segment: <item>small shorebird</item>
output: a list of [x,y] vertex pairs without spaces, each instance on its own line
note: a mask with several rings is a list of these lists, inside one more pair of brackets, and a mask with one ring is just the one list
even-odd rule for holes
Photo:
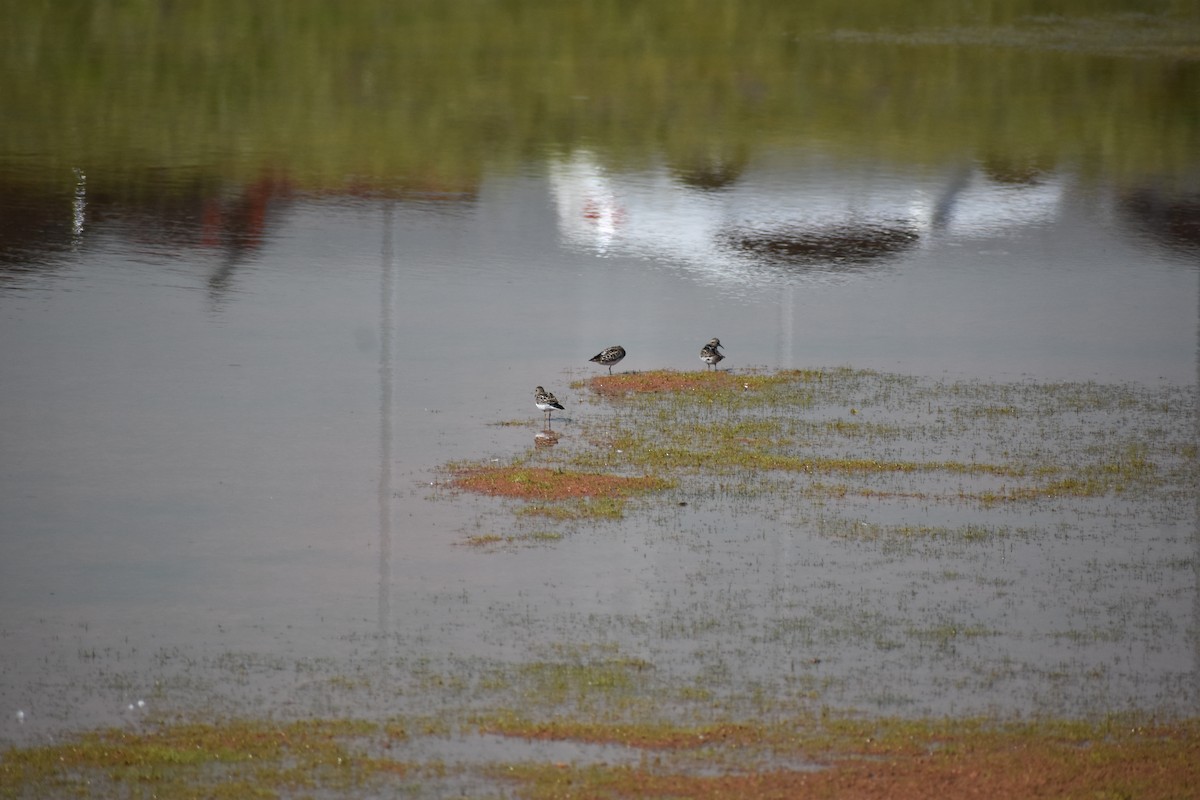
[[699,357],[708,365],[713,367],[725,357],[718,349],[723,346],[720,342],[718,338],[714,337],[705,345],[701,349]]
[[620,345],[608,347],[590,359],[589,361],[608,367],[610,375],[612,367],[618,363],[625,357],[626,353],[625,349]]
[[546,413],[547,424],[554,409],[565,410],[553,394],[548,392],[541,386],[536,386],[534,393],[534,399],[536,407],[540,410]]

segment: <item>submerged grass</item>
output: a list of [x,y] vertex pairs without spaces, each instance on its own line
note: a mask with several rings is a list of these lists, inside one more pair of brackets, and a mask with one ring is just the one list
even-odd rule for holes
[[719,746],[746,746],[768,742],[779,735],[761,725],[726,722],[687,726],[666,722],[603,722],[562,719],[537,721],[515,714],[496,714],[479,718],[476,722],[481,732],[532,740],[573,741],[595,744],[614,744],[642,750],[673,750]]
[[552,501],[568,499],[625,497],[635,494],[665,489],[672,485],[670,481],[652,476],[629,477],[572,470],[529,467],[517,465],[505,466],[480,465],[472,467],[459,467],[454,470],[454,485],[458,488],[487,495],[535,501]]
[[345,719],[276,723],[260,720],[235,720],[217,723],[183,723],[141,732],[114,729],[84,734],[67,743],[7,751],[0,760],[0,797],[38,796],[38,787],[51,793],[86,797],[125,796],[187,797],[199,794],[210,797],[278,797],[282,791],[317,787],[356,792],[370,785],[379,774],[404,775],[410,767],[399,761],[383,763],[354,750],[353,742],[367,735],[388,740],[391,734],[372,723]]
[[661,765],[615,766],[518,765],[495,772],[496,777],[510,779],[523,787],[522,796],[533,798],[591,797],[602,798],[709,798],[880,797],[904,799],[938,795],[1001,798],[1044,796],[1170,798],[1184,797],[1200,774],[1196,741],[1170,736],[1079,744],[1001,733],[987,736],[950,737],[947,747],[919,755],[892,755],[879,759],[844,758],[826,769],[772,767],[749,771],[704,772],[664,770]]
[[653,370],[592,377],[584,381],[572,382],[572,389],[586,388],[602,397],[615,398],[641,394],[686,393],[702,401],[728,400],[731,393],[760,391],[810,382],[824,382],[831,374],[821,370],[786,370],[769,373],[761,372],[702,371],[684,372],[669,370]]
[[572,383],[573,388],[590,392],[602,405],[601,413],[579,421],[581,435],[554,449],[535,448],[502,465],[449,465],[454,485],[463,490],[524,501],[517,514],[562,522],[623,519],[628,497],[678,488],[684,493],[717,489],[720,497],[786,502],[792,496],[818,501],[913,501],[947,507],[968,504],[982,511],[1001,505],[1077,502],[1106,498],[1145,500],[1175,492],[1198,474],[1196,448],[1188,442],[1194,399],[1176,389],[1149,389],[1132,385],[948,382],[846,368],[771,371],[693,371],[657,370],[597,376]]
[[529,533],[504,535],[491,533],[471,536],[464,542],[467,546],[479,548],[487,548],[492,546],[511,545],[531,545],[555,542],[563,538],[561,533],[549,531],[534,531]]
[[[652,475],[631,476],[562,467],[535,467],[523,462],[509,464],[457,464],[448,467],[454,488],[489,496],[505,498],[523,502],[515,511],[516,516],[529,519],[543,519],[561,523],[584,521],[600,522],[618,520],[624,516],[628,498],[660,491],[676,486],[675,481]],[[495,533],[471,537],[467,544],[479,546],[552,541],[562,535],[547,536],[535,532],[516,534]]]
[[1092,722],[1049,720],[1000,723],[979,718],[939,719],[866,718],[822,712],[768,721],[723,719],[688,725],[651,719],[606,722],[570,717],[537,720],[503,708],[463,724],[459,736],[490,735],[512,740],[573,742],[623,748],[604,758],[560,762],[523,758],[449,764],[438,758],[416,755],[427,726],[400,718],[379,722],[345,719],[321,719],[284,723],[249,720],[164,725],[144,731],[108,730],[84,734],[60,743],[6,750],[0,757],[0,797],[152,797],[271,798],[301,796],[440,796],[469,787],[474,796],[645,798],[927,797],[932,787],[950,796],[1001,798],[1034,796],[1174,798],[1186,796],[1200,779],[1200,720],[1158,724],[1120,716]]
[[[920,655],[1005,645],[1011,633],[969,605],[925,605],[925,586],[984,593],[992,604],[1015,602],[1019,575],[991,558],[994,569],[973,569],[971,560],[925,562],[893,606],[874,603],[870,594],[805,594],[785,581],[756,595],[703,571],[723,554],[685,528],[672,535],[704,554],[687,573],[689,585],[658,597],[658,611],[601,615],[583,610],[548,619],[582,628],[584,642],[537,643],[545,652],[496,666],[415,664],[401,693],[434,697],[435,715],[369,721],[348,719],[185,721],[93,732],[50,744],[10,748],[0,756],[0,797],[145,797],[442,796],[467,792],[480,796],[639,798],[921,797],[930,795],[1183,798],[1200,782],[1200,720],[1126,716],[1085,719],[908,718],[813,710],[840,692],[838,659],[865,656],[921,665]],[[458,489],[512,500],[528,531],[478,534],[465,543],[482,549],[558,543],[574,522],[607,520],[716,501],[775,515],[787,535],[800,530],[844,548],[955,549],[988,555],[1071,532],[1049,528],[1034,513],[1064,506],[1073,514],[1193,509],[1197,462],[1194,398],[1185,390],[1127,386],[948,383],[842,369],[758,373],[660,371],[598,377],[586,382],[602,407],[555,447],[519,454],[511,463],[450,465]],[[1084,575],[1062,573],[1085,599],[1040,637],[1079,648],[1096,641],[1119,642],[1172,622],[1120,597],[1120,618],[1095,607],[1089,586],[1108,577],[1085,566]],[[421,748],[425,742],[457,738],[510,742],[518,755],[450,766]],[[982,682],[1044,669],[1053,685],[1075,667],[985,658]],[[554,764],[519,746],[525,741],[605,748],[597,755]],[[1194,561],[1177,554],[1172,561],[1103,561],[1099,567],[1155,573],[1194,569]],[[888,503],[919,499],[920,513],[907,520],[876,512]],[[734,670],[765,662],[771,677],[736,680]],[[1021,507],[1018,524],[985,513],[1000,503]],[[641,642],[635,656],[621,652],[619,625]],[[900,705],[904,688],[888,683],[878,693]],[[790,662],[767,662],[771,646],[795,654]],[[544,619],[527,608],[518,623],[523,631]]]
[[[1196,465],[1163,430],[1162,420],[1190,415],[1188,397],[1165,398],[1138,387],[1093,384],[1035,384],[939,383],[870,371],[835,369],[744,373],[655,371],[595,377],[575,384],[613,405],[615,413],[589,429],[590,449],[573,454],[572,465],[640,470],[649,474],[795,473],[814,477],[802,488],[810,494],[828,485],[829,496],[904,497],[976,502],[982,506],[1054,498],[1088,498],[1158,488],[1173,465]],[[904,483],[880,484],[880,478],[905,479]],[[827,485],[822,476],[839,476],[840,482]],[[947,480],[966,478],[947,491]]]

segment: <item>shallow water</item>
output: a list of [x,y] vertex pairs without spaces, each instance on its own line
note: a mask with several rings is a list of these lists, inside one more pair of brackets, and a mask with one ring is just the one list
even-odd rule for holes
[[538,547],[467,548],[467,538],[511,526],[494,502],[448,493],[437,468],[454,459],[509,458],[529,447],[542,423],[529,395],[541,383],[567,406],[555,426],[568,439],[605,409],[569,383],[598,372],[586,359],[616,342],[630,353],[616,370],[699,369],[698,346],[719,335],[733,370],[851,366],[925,378],[998,382],[1121,381],[1194,399],[1178,413],[1195,419],[1200,305],[1199,164],[1137,177],[1066,160],[1013,175],[970,155],[913,161],[774,130],[730,168],[692,174],[651,146],[629,162],[606,153],[605,143],[548,143],[502,165],[482,161],[475,179],[392,191],[378,187],[412,176],[381,174],[369,189],[311,185],[316,171],[194,181],[177,165],[128,169],[109,153],[3,151],[4,237],[0,257],[0,451],[5,455],[0,494],[0,740],[20,742],[164,712],[398,714],[488,702],[470,692],[414,693],[427,673],[472,675],[599,646],[652,663],[657,675],[741,693],[754,686],[812,703],[890,713],[1100,713],[1141,708],[1194,714],[1200,699],[1196,512],[1099,505],[1089,513],[998,509],[987,524],[1035,531],[949,552],[821,534],[826,516],[872,524],[962,524],[954,510],[905,501],[777,508],[705,502],[575,529]]

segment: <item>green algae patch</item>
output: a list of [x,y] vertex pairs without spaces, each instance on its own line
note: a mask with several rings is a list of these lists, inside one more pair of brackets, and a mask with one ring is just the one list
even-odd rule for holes
[[493,496],[532,501],[554,501],[582,498],[623,497],[670,488],[672,482],[652,476],[629,477],[617,475],[548,468],[521,466],[478,466],[460,468],[454,472],[453,485],[462,490]]

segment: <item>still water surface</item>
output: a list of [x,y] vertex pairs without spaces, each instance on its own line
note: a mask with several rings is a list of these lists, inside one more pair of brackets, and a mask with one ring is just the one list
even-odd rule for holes
[[[430,501],[436,466],[453,459],[511,455],[527,445],[531,430],[494,423],[536,417],[529,395],[535,383],[554,388],[573,416],[584,412],[566,384],[590,373],[587,356],[618,341],[631,353],[620,369],[693,368],[698,344],[719,334],[733,368],[847,365],[937,377],[1193,385],[1196,361],[1197,271],[1193,254],[1162,240],[1114,197],[1078,189],[1069,175],[1050,175],[1030,186],[1000,186],[977,173],[932,179],[869,168],[837,171],[804,154],[778,154],[722,193],[690,189],[661,171],[609,175],[580,156],[485,180],[471,199],[363,200],[290,197],[271,202],[256,246],[239,250],[223,243],[170,246],[162,229],[88,216],[70,247],[25,272],[10,271],[2,296],[4,348],[5,553],[0,591],[7,616],[5,702],[61,724],[101,722],[132,698],[152,695],[175,657],[203,661],[234,652],[277,662],[290,688],[295,664],[322,658],[348,664],[379,636],[401,655],[513,657],[537,635],[520,624],[498,636],[493,614],[518,614],[533,601],[612,614],[663,614],[664,608],[628,606],[655,573],[629,567],[640,547],[597,547],[598,531],[519,556],[481,554],[460,546],[471,532],[470,502]],[[391,488],[381,532],[379,481]],[[944,702],[922,696],[921,707],[944,711]],[[1162,674],[1193,669],[1185,657]]]
[[[355,714],[421,712],[435,700],[388,690],[415,669],[473,670],[551,653],[555,645],[612,646],[671,675],[720,671],[736,691],[815,658],[828,666],[818,703],[892,713],[1092,713],[1139,708],[1194,713],[1200,700],[1195,611],[1196,516],[1176,509],[1123,527],[1100,511],[1072,528],[1080,542],[1048,541],[977,568],[1037,598],[1019,610],[970,608],[970,590],[919,604],[926,617],[964,615],[1001,634],[960,645],[967,655],[828,646],[817,653],[760,635],[786,609],[891,601],[929,580],[919,554],[885,569],[872,549],[780,524],[778,514],[713,507],[657,522],[639,518],[579,530],[547,546],[492,552],[462,546],[469,536],[505,525],[487,502],[445,493],[437,468],[452,459],[507,458],[526,449],[541,422],[530,395],[540,383],[566,404],[560,430],[568,437],[595,408],[570,382],[596,373],[588,357],[617,342],[630,352],[618,370],[698,369],[697,347],[719,335],[731,370],[849,366],[941,380],[1130,382],[1186,398],[1178,413],[1194,420],[1200,304],[1200,195],[1179,189],[1200,172],[1173,172],[1166,185],[1061,164],[1008,172],[976,157],[905,161],[775,136],[732,165],[692,172],[650,150],[629,165],[587,146],[551,147],[463,182],[401,191],[314,188],[277,172],[200,188],[174,170],[129,173],[145,200],[99,187],[87,164],[44,172],[45,154],[5,153],[4,239],[0,257],[0,520],[0,740],[23,742],[156,711]],[[1106,642],[1064,642],[1054,610],[1079,590],[1077,581],[1038,572],[1039,559],[1061,573],[1123,561],[1157,565],[1152,582],[1116,576],[1094,601],[1129,626]],[[704,633],[672,628],[695,609],[722,622]],[[875,509],[885,521],[920,524],[920,508]],[[979,668],[1000,663],[1007,678],[980,685]],[[700,600],[688,588],[715,587]]]

